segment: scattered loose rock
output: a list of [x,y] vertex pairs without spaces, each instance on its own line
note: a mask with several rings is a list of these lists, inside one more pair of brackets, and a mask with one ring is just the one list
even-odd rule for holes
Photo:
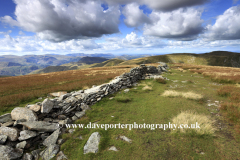
[[95,132],[93,133],[92,133],[84,147],[84,154],[91,153],[97,153],[98,151],[98,146],[100,142],[100,137],[101,137],[99,133],[100,132]]
[[115,146],[111,146],[109,149],[110,150],[115,151],[119,151]]
[[121,139],[127,142],[132,143],[132,140],[125,136],[120,136],[120,140]]

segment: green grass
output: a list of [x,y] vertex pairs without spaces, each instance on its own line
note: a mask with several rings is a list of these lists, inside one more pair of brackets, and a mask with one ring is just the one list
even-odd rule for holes
[[[72,160],[83,159],[166,159],[237,159],[240,155],[240,145],[228,135],[234,130],[230,127],[221,130],[217,129],[213,136],[209,135],[204,136],[183,134],[171,134],[171,129],[164,130],[159,128],[154,130],[146,129],[110,129],[106,130],[102,129],[78,129],[72,134],[63,134],[61,137],[67,141],[61,146],[61,150]],[[135,122],[138,124],[168,124],[175,117],[183,111],[191,111],[201,115],[211,116],[211,111],[218,107],[207,108],[207,100],[217,101],[225,101],[227,97],[222,97],[217,94],[218,85],[214,85],[209,78],[205,78],[201,75],[194,75],[189,72],[183,73],[172,69],[172,73],[165,73],[165,75],[170,81],[166,84],[159,83],[154,80],[142,80],[136,90],[132,87],[128,93],[119,92],[104,98],[96,104],[91,106],[92,110],[86,112],[86,115],[81,119],[74,122],[77,124],[88,124],[89,122],[101,124],[132,124]],[[97,131],[101,134],[101,140],[98,153],[94,154],[83,154],[83,148],[88,139],[90,134]],[[180,97],[164,97],[160,95],[167,89],[173,89],[180,92],[184,92],[193,91],[199,94],[204,95],[205,99],[200,101],[195,101]],[[121,134],[133,140],[131,144],[118,138]],[[151,84],[152,90],[141,90],[147,84]],[[113,145],[120,151],[117,152],[107,150]],[[124,101],[128,99],[132,99],[125,104],[120,100]],[[181,83],[187,80],[195,83]],[[211,119],[221,120],[216,116]],[[108,98],[113,96],[116,97],[111,100]],[[81,134],[83,141],[78,138]],[[170,80],[178,80],[178,82],[174,82]]]

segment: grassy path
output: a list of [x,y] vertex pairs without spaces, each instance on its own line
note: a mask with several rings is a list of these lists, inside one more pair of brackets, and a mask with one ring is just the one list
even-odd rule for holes
[[[90,122],[97,122],[97,124],[132,124],[135,122],[138,124],[167,124],[182,111],[190,110],[211,117],[211,119],[216,120],[215,126],[217,129],[214,136],[195,136],[179,134],[171,134],[171,129],[164,130],[159,128],[154,130],[148,129],[110,129],[106,130],[102,129],[76,129],[72,134],[68,133],[62,135],[62,138],[67,141],[61,146],[61,150],[65,153],[70,160],[87,159],[161,159],[236,159],[240,157],[240,144],[232,137],[232,128],[226,124],[221,129],[217,128],[217,123],[221,121],[222,117],[218,115],[217,106],[207,106],[208,100],[212,102],[217,101],[224,101],[226,98],[218,96],[216,90],[221,86],[200,75],[187,72],[184,73],[173,69],[171,72],[164,75],[170,80],[165,84],[158,83],[154,80],[146,80],[139,82],[140,86],[132,87],[128,93],[121,91],[105,98],[100,102],[92,106],[92,110],[88,111],[85,117],[75,122],[77,124],[87,124]],[[99,152],[96,154],[83,154],[83,148],[88,139],[90,134],[97,131],[100,133],[101,137]],[[193,91],[204,96],[204,99],[200,101],[192,100],[180,97],[164,97],[160,95],[165,91],[170,89],[181,92]],[[132,143],[125,142],[118,137],[122,135],[132,139]],[[111,146],[115,146],[119,150],[118,152],[108,151]],[[116,100],[130,99],[130,101],[125,103]],[[141,89],[146,85],[150,86],[148,90]],[[83,141],[78,137],[83,136]],[[111,101],[109,97],[114,97]]]

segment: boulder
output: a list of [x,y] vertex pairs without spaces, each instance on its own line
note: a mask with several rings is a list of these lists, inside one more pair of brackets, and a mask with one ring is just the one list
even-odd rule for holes
[[109,149],[110,150],[115,151],[119,151],[115,146],[111,146]]
[[41,107],[40,105],[34,104],[32,105],[28,105],[27,108],[35,112],[36,112],[40,111]]
[[100,141],[101,136],[100,136],[99,132],[96,132],[92,133],[84,147],[84,154],[91,153],[96,153],[98,152],[98,148]]
[[19,131],[15,128],[9,127],[0,127],[0,134],[5,135],[7,136],[10,141],[16,141],[17,140],[19,135]]
[[41,113],[49,113],[52,109],[54,105],[54,103],[52,101],[47,98],[42,102],[41,111]]
[[26,127],[30,130],[34,130],[42,132],[52,132],[58,129],[59,128],[58,124],[54,123],[52,123],[41,121],[33,121],[31,122],[27,121],[29,122],[25,122],[19,123],[22,125]]
[[11,147],[3,145],[0,145],[0,156],[1,160],[9,160],[20,159],[21,155],[22,157],[23,151],[20,149],[14,149]]
[[22,159],[23,160],[33,160],[33,155],[29,153],[25,153]]
[[5,123],[13,120],[12,119],[12,118],[10,113],[6,113],[8,114],[5,114],[1,116],[0,117],[0,123]]
[[17,139],[20,141],[32,138],[33,137],[37,136],[37,132],[33,131],[25,130],[20,132],[20,137]]
[[7,138],[7,136],[5,135],[0,135],[0,145],[4,144],[6,142]]
[[19,143],[15,146],[17,147],[15,148],[24,149],[27,143],[26,141],[23,141]]
[[58,138],[60,133],[60,129],[57,129],[57,130],[53,132],[50,136],[43,141],[43,145],[46,146],[48,146],[56,144]]
[[11,116],[13,120],[26,119],[28,121],[37,121],[38,119],[37,115],[31,110],[26,108],[18,107],[17,107],[13,109],[11,113]]
[[43,160],[49,160],[56,156],[59,151],[60,147],[58,145],[54,144],[55,145],[51,145],[45,149],[45,150],[40,153],[41,156]]

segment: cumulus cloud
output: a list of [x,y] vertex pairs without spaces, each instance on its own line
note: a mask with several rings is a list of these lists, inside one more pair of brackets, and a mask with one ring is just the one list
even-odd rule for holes
[[190,8],[186,9],[180,9],[170,12],[160,12],[154,11],[150,14],[150,18],[152,22],[153,23],[145,25],[144,30],[144,34],[147,35],[159,37],[164,38],[174,39],[185,40],[192,40],[196,38],[203,30],[204,29],[202,26],[203,21],[201,18],[202,10],[192,9],[194,8]]
[[120,12],[118,6],[110,6],[107,10],[103,10],[100,1],[90,0],[52,0],[53,1],[45,0],[15,0],[16,6],[15,14],[17,19],[15,20],[9,16],[5,16],[1,18],[1,21],[9,24],[13,26],[21,26],[24,30],[37,33],[40,38],[49,40],[57,42],[74,39],[82,39],[90,37],[100,37],[105,34],[110,34],[119,32],[118,28]]
[[203,35],[210,40],[233,40],[240,39],[240,5],[236,6],[235,6],[228,9],[223,13],[223,15],[218,16],[214,25],[213,26],[209,25],[207,27],[208,32],[205,34]]
[[149,23],[150,21],[151,20],[147,17],[148,16],[144,14],[142,10],[139,9],[139,5],[136,3],[132,3],[127,5],[126,5],[123,10],[122,12],[123,14],[126,18],[124,21],[127,26],[132,27],[137,27],[145,23]]
[[182,8],[183,7],[187,7],[199,5],[203,4],[209,1],[210,0],[104,0],[109,4],[126,4],[130,3],[135,2],[142,5],[146,5],[153,9],[163,11],[172,11],[176,9]]
[[162,41],[153,37],[149,37],[141,36],[139,37],[135,32],[131,32],[131,33],[126,35],[126,36],[122,41],[120,45],[125,48],[136,48],[134,47],[143,48],[160,48],[166,45],[165,44],[163,41]]

